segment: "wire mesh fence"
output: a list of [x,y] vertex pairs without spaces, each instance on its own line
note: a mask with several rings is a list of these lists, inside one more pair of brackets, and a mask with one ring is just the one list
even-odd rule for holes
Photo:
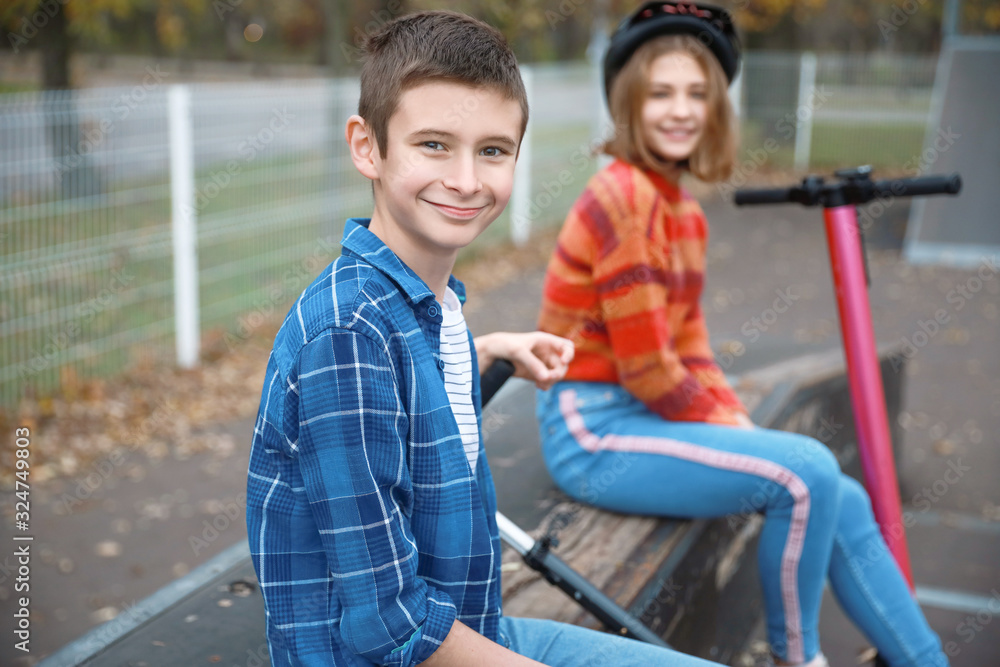
[[[107,375],[120,371],[139,356],[172,354],[175,322],[170,142],[166,85],[134,88],[19,95],[0,101],[0,255],[4,260],[0,276],[0,402],[9,408],[26,391],[44,393],[56,388],[64,374]],[[366,206],[370,197],[338,144],[354,83],[319,80],[249,85],[197,85],[191,90],[194,169],[193,209],[197,222],[197,271],[201,327],[224,329],[238,340],[250,335],[258,320],[246,316],[256,311],[269,313],[291,300],[338,251],[339,221]]]
[[820,170],[826,170],[858,164],[887,168],[903,168],[905,162],[920,153],[928,121],[937,63],[937,56],[890,57],[873,54],[825,54],[812,59],[811,54],[749,53],[746,59],[742,84],[742,124],[743,144],[747,152],[772,140],[771,162],[775,167]]
[[[262,324],[284,315],[288,305],[338,252],[344,218],[369,213],[371,188],[352,166],[343,139],[343,123],[356,107],[358,81],[317,79],[189,86],[191,192],[184,202],[176,195],[176,136],[172,135],[170,90],[152,67],[140,83],[133,87],[0,95],[0,408],[12,408],[25,393],[43,394],[56,390],[65,376],[107,376],[120,372],[140,356],[172,357],[177,333],[177,308],[195,308],[200,332],[220,331],[231,345],[240,343]],[[799,161],[814,171],[865,163],[906,168],[906,160],[920,154],[931,104],[936,58],[821,55],[813,60],[793,53],[749,53],[737,88],[746,167],[789,168]],[[513,228],[528,230],[557,225],[602,160],[595,154],[606,118],[597,69],[586,63],[525,66],[532,117],[519,165],[520,192],[477,246],[509,240]],[[178,307],[174,220],[181,205],[196,225],[197,300]]]

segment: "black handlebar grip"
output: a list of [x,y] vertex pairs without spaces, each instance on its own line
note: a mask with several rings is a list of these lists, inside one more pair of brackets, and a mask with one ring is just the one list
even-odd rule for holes
[[890,195],[906,197],[942,194],[956,194],[961,191],[962,183],[959,173],[954,173],[949,175],[936,175],[916,178],[880,181],[876,183],[876,191],[883,195]]
[[488,403],[500,388],[515,372],[515,367],[511,362],[505,359],[496,359],[482,375],[480,383],[482,399],[480,403],[484,406]]
[[746,205],[787,203],[791,201],[792,188],[783,188],[779,189],[739,190],[734,193],[734,202],[737,206]]

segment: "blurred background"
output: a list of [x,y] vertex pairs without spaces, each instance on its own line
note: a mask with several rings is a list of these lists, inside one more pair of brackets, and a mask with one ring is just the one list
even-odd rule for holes
[[[491,0],[370,2],[227,0],[5,0],[0,22],[6,36],[0,47],[0,280],[0,408],[9,420],[23,398],[43,399],[93,378],[106,378],[139,361],[177,353],[183,365],[194,365],[198,338],[239,338],[283,310],[311,278],[300,266],[304,256],[335,254],[340,220],[367,207],[369,194],[348,160],[342,139],[343,121],[355,110],[359,43],[393,16],[416,9],[448,6],[480,17],[504,30],[524,66],[533,113],[514,201],[486,239],[523,241],[536,230],[558,223],[598,163],[591,154],[606,120],[596,64],[609,30],[633,5],[619,0]],[[747,49],[742,74],[732,89],[747,151],[728,189],[777,171],[817,171],[870,163],[881,173],[919,172],[943,33],[974,35],[1000,32],[1000,2],[769,0],[731,5]],[[332,238],[332,245],[318,248],[316,238]]]
[[[7,435],[22,427],[32,432],[30,470],[36,522],[50,521],[54,540],[37,551],[38,576],[66,577],[35,610],[46,631],[37,641],[48,650],[121,613],[131,604],[244,536],[239,492],[225,496],[181,491],[174,475],[204,475],[202,487],[234,472],[228,456],[246,449],[271,338],[295,297],[338,252],[343,219],[370,211],[370,188],[348,160],[342,136],[345,119],[356,110],[359,44],[397,15],[424,8],[451,8],[482,18],[505,32],[522,64],[533,113],[518,165],[514,197],[506,212],[462,257],[469,286],[484,288],[515,277],[526,262],[542,263],[569,206],[604,159],[594,154],[607,123],[598,67],[611,28],[637,4],[618,0],[389,0],[1,0],[0,5],[0,431],[0,486],[12,493],[17,458]],[[961,40],[994,46],[1000,34],[1000,3],[996,0],[720,0],[734,15],[746,49],[742,71],[731,89],[744,144],[736,172],[727,182],[694,190],[724,200],[741,185],[790,183],[804,174],[870,163],[880,177],[926,174],[959,136],[943,121],[942,81],[955,58],[946,47]],[[84,559],[121,564],[123,544],[141,533],[148,554],[123,568],[94,566],[94,579],[81,581]],[[0,603],[6,611],[14,596],[10,561],[0,564]],[[479,273],[469,266],[502,250],[521,258]],[[995,68],[971,81],[974,89],[998,88]],[[171,516],[189,521],[169,537],[156,531]],[[160,461],[198,461],[197,471],[177,467],[154,472]],[[909,219],[896,214],[890,235],[901,244]],[[3,505],[3,535],[13,530],[14,500]],[[978,109],[985,128],[996,126],[996,106]],[[126,481],[146,489],[121,500]],[[84,519],[87,510],[103,511],[104,519]],[[114,517],[126,503],[134,516]],[[52,635],[55,620],[68,629]],[[979,219],[995,226],[995,213]]]

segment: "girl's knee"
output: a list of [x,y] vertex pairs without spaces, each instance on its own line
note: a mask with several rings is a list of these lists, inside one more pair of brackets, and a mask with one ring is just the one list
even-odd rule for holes
[[841,514],[846,517],[851,517],[868,516],[872,515],[872,508],[870,498],[863,485],[854,479],[846,475],[841,475],[840,496]]
[[825,445],[812,438],[802,436],[797,438],[789,457],[789,468],[802,479],[813,495],[828,495],[836,497],[839,492],[841,473],[840,467],[836,457]]

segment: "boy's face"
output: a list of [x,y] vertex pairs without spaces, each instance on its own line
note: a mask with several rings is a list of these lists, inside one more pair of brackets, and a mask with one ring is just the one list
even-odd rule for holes
[[386,157],[372,147],[371,167],[375,175],[375,208],[370,229],[407,262],[454,258],[460,249],[470,243],[502,212],[510,197],[521,126],[521,110],[517,102],[506,99],[491,89],[466,86],[447,82],[430,82],[410,89],[402,94],[396,111],[389,120]]

